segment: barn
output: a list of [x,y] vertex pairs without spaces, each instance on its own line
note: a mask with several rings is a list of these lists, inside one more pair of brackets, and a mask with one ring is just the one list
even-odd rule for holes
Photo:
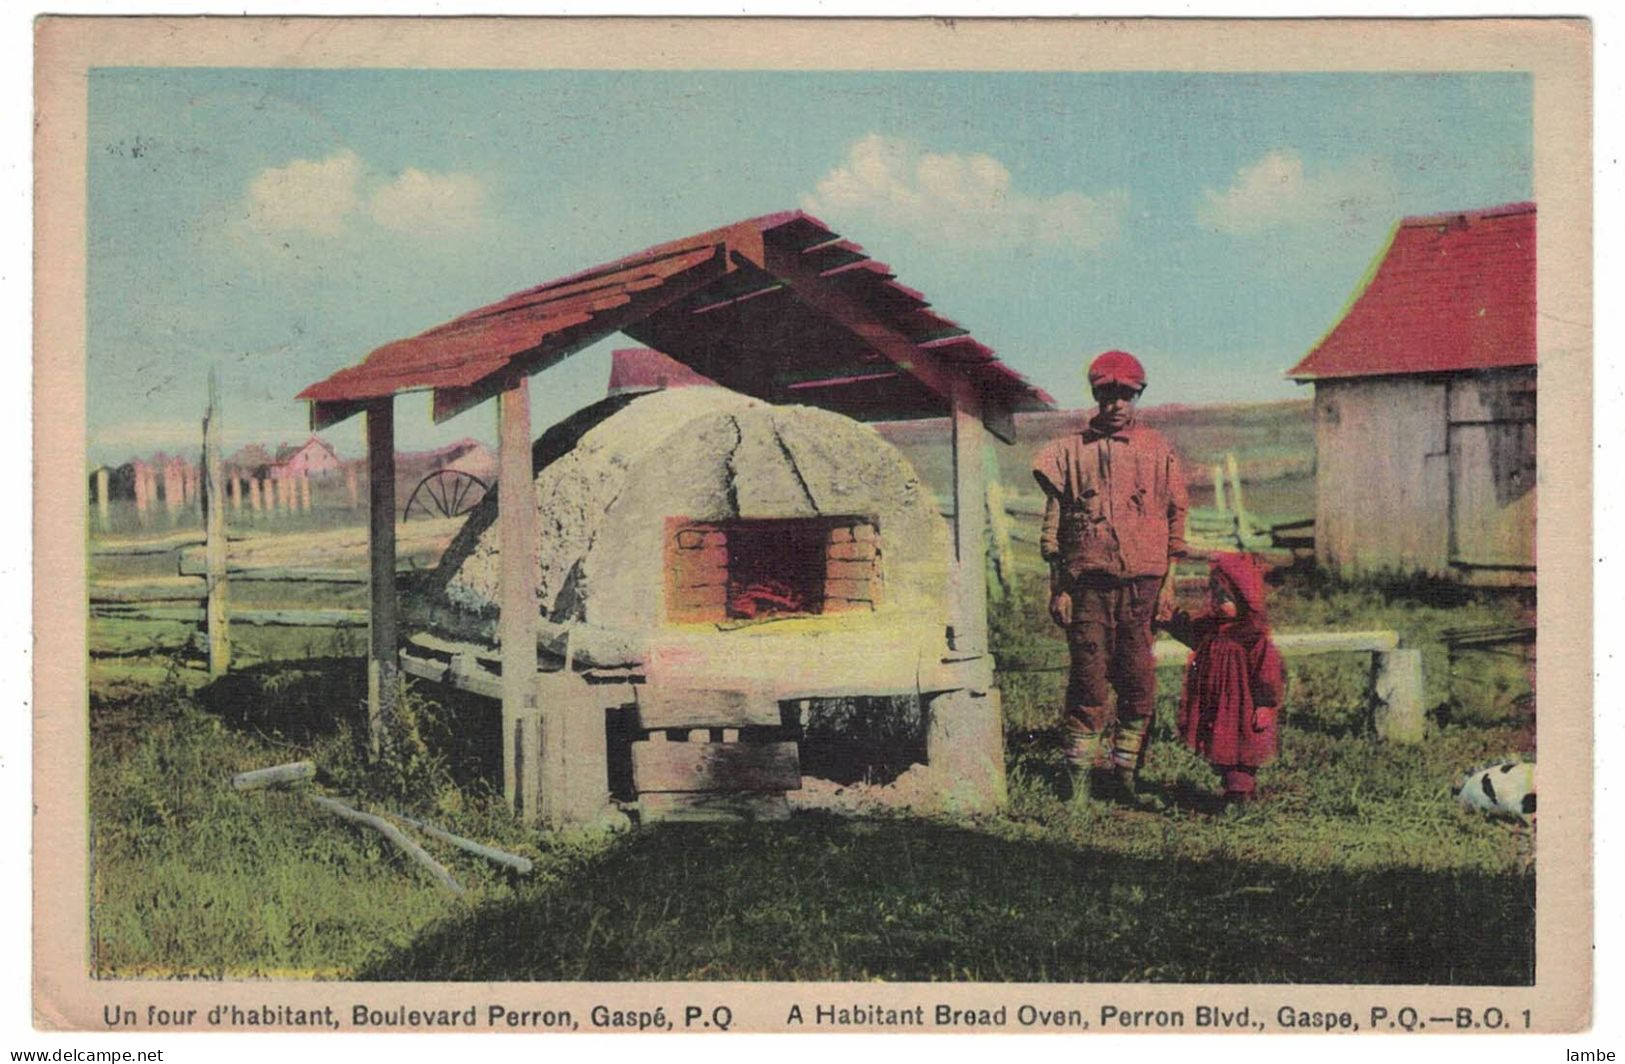
[[[363,414],[368,445],[372,571],[369,697],[376,743],[401,672],[499,702],[505,793],[523,819],[555,825],[601,821],[632,807],[644,820],[714,814],[784,815],[784,792],[800,786],[798,715],[822,699],[907,697],[918,702],[926,756],[914,781],[955,809],[989,809],[1003,799],[1002,721],[987,641],[985,433],[1011,443],[1017,411],[1051,409],[1054,403],[856,245],[801,211],[739,221],[548,282],[391,345],[305,389],[315,430]],[[497,400],[498,489],[472,512],[433,577],[399,602],[395,577],[394,396],[429,391],[436,420]],[[672,377],[618,381],[613,394],[533,437],[528,378],[616,332],[662,352],[720,388],[671,388]],[[938,417],[952,420],[955,514],[948,523],[905,459],[864,422]],[[628,794],[616,799],[617,762],[632,775]],[[622,720],[622,744],[609,742],[610,719]]]
[[1341,318],[1287,376],[1314,387],[1317,494],[1315,534],[1317,562],[1344,575],[1384,573],[1422,574],[1482,585],[1521,586],[1534,584],[1536,492],[1536,206],[1529,202],[1403,219]]

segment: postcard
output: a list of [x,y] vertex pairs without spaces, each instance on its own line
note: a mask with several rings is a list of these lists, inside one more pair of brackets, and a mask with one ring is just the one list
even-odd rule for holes
[[40,1028],[76,1032],[1347,1033],[1581,1032],[1592,1022],[1590,25],[1580,20],[1290,21],[49,18],[37,22],[36,339],[36,561],[34,1014]]

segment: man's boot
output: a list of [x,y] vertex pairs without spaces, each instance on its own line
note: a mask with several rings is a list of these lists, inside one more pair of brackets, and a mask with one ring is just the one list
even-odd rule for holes
[[1113,740],[1111,758],[1113,769],[1113,798],[1128,806],[1155,811],[1164,807],[1159,796],[1140,790],[1136,774],[1143,759],[1151,721],[1149,716],[1119,720]]
[[1088,721],[1081,716],[1069,714],[1066,720],[1066,737],[1067,745],[1064,753],[1074,798],[1087,796],[1090,792],[1091,777],[1107,754],[1102,734],[1091,728]]

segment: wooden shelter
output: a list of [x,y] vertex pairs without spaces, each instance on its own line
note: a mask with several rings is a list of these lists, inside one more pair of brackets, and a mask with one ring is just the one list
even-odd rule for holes
[[1318,563],[1345,573],[1416,572],[1486,585],[1533,584],[1536,483],[1536,206],[1527,202],[1480,210],[1407,218],[1400,223],[1341,320],[1287,375],[1315,386],[1317,482],[1316,551]]
[[[609,807],[604,777],[604,710],[615,705],[659,706],[658,670],[638,652],[579,654],[574,631],[551,632],[541,610],[542,535],[535,495],[528,377],[617,331],[659,350],[707,378],[757,401],[813,407],[859,421],[951,417],[955,462],[949,617],[928,660],[915,661],[913,684],[926,705],[927,761],[945,797],[967,808],[990,807],[1003,797],[1002,730],[986,640],[984,428],[1009,443],[1016,411],[1052,408],[1054,403],[855,245],[804,212],[788,212],[748,220],[653,248],[510,296],[415,337],[391,343],[302,392],[316,430],[359,413],[366,415],[371,503],[372,604],[369,698],[375,722],[383,718],[403,661],[395,580],[394,395],[431,390],[436,421],[496,398],[500,441],[496,539],[500,546],[496,660],[480,682],[477,655],[453,647],[439,673],[484,683],[501,700],[506,791],[521,816],[553,825],[594,820]],[[721,684],[690,726],[726,732],[740,726],[739,699]],[[742,702],[783,696],[772,684],[781,662],[764,658],[747,669],[764,684]],[[723,743],[691,743],[696,773],[730,764]],[[704,690],[707,670],[687,662],[685,698]],[[856,663],[836,661],[829,677],[850,683]],[[703,545],[708,531],[695,525],[679,529]]]

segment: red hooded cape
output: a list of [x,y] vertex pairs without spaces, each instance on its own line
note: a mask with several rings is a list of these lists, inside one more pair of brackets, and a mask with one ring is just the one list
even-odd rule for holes
[[1176,636],[1193,646],[1177,726],[1183,741],[1213,765],[1257,767],[1273,760],[1279,746],[1276,724],[1261,729],[1255,726],[1254,711],[1259,706],[1279,706],[1284,690],[1284,671],[1281,658],[1270,637],[1265,590],[1261,572],[1250,555],[1220,552],[1211,556],[1211,570],[1230,589],[1239,611],[1233,620],[1209,614],[1170,626]]

